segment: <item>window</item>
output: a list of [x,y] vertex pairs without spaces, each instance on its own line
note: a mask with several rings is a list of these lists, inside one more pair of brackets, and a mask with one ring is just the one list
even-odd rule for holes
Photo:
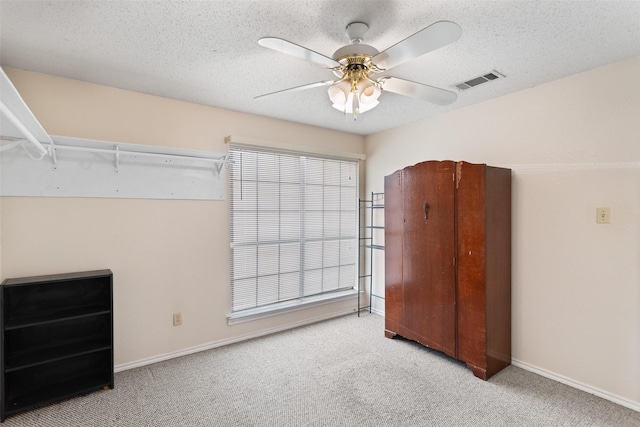
[[230,146],[231,242],[232,313],[269,306],[279,303],[353,288],[356,286],[358,161],[327,158],[310,155],[268,151],[240,146]]

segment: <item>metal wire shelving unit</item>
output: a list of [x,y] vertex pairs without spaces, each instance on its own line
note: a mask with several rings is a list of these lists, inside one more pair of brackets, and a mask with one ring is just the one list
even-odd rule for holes
[[[384,299],[384,295],[377,295],[373,291],[374,250],[384,250],[384,246],[377,243],[375,238],[376,230],[384,230],[384,225],[377,225],[375,211],[380,209],[384,210],[384,193],[371,192],[371,199],[359,199],[358,225],[359,231],[358,284],[358,317],[362,311],[367,309],[371,313],[373,298]],[[368,305],[363,305],[363,295],[368,293]],[[367,215],[369,220],[367,223]]]

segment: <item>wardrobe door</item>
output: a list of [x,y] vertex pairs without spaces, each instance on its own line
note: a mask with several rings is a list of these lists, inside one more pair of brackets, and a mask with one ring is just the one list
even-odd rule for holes
[[457,358],[466,362],[475,375],[486,380],[511,362],[511,289],[511,232],[511,170],[489,167],[484,165],[459,162],[457,166],[457,243],[458,247],[457,324],[458,329]]
[[403,245],[404,217],[402,209],[403,190],[402,185],[402,171],[398,171],[385,177],[385,205],[384,209],[385,227],[385,331],[386,337],[392,337],[396,334],[404,334],[403,323]]
[[450,355],[455,356],[455,268],[454,264],[455,248],[455,220],[454,163],[450,161],[428,161],[403,169],[403,194],[404,231],[403,246],[403,271],[404,337],[421,343]]
[[457,284],[457,315],[458,341],[457,358],[467,363],[477,377],[486,378],[486,343],[487,339],[486,316],[486,261],[485,240],[486,236],[485,197],[485,165],[458,162],[456,177],[457,199],[457,265],[458,269]]

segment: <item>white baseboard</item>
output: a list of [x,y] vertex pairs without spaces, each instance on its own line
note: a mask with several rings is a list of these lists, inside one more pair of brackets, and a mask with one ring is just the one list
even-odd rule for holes
[[[219,347],[267,335],[337,317],[353,313],[358,309],[347,309],[336,312],[314,317],[249,334],[212,342],[169,353],[159,355],[115,366],[114,371],[118,372],[136,368],[183,356]],[[606,391],[599,389],[550,371],[535,366],[516,359],[512,359],[512,365],[597,396],[633,410],[640,412],[640,403],[636,402],[630,400]],[[373,307],[371,312],[384,317],[384,311],[374,308]]]
[[640,412],[640,403],[632,401],[609,392],[599,389],[550,371],[537,367],[516,359],[512,359],[512,365],[564,384],[597,396],[633,410]]
[[314,317],[268,329],[263,330],[253,333],[216,341],[196,346],[173,352],[163,354],[135,361],[117,365],[114,367],[114,371],[118,372],[136,368],[179,357],[211,349],[267,335],[333,318],[342,316],[356,312],[356,308],[351,308]]
[[[640,412],[640,403],[630,400],[614,394],[571,379],[562,375],[534,366],[522,361],[512,358],[512,365],[564,384],[597,396],[633,410]],[[384,317],[385,314],[383,310],[374,310],[371,311]]]
[[375,307],[372,307],[371,312],[381,316],[384,317],[385,313],[385,311]]

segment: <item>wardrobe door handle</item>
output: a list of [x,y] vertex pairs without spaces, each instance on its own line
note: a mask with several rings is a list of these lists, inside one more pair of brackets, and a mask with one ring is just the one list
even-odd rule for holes
[[424,211],[424,219],[427,220],[428,220],[428,214],[430,207],[429,203],[425,202],[423,207]]

